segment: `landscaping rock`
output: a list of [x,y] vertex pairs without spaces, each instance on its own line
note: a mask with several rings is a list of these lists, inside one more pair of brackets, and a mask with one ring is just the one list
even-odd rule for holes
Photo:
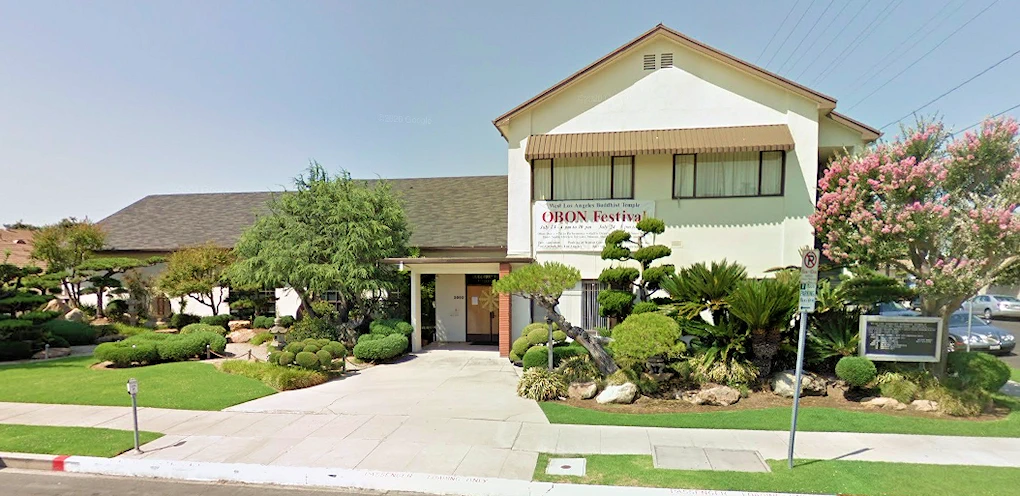
[[911,405],[915,410],[923,412],[934,412],[938,411],[938,404],[936,401],[928,400],[914,400]]
[[245,329],[243,328],[234,330],[227,334],[228,340],[233,343],[246,343],[250,341],[255,335],[256,331],[252,329]]
[[616,403],[623,404],[629,404],[634,402],[638,395],[638,389],[636,385],[630,382],[620,385],[609,385],[597,396],[596,401],[600,404]]
[[64,315],[64,319],[69,321],[80,322],[85,322],[85,315],[80,309],[74,308],[69,311]]
[[[785,370],[774,374],[771,379],[772,391],[776,394],[786,398],[793,398],[795,393],[796,383],[796,376],[794,370]],[[809,372],[802,373],[801,396],[827,396],[827,381],[823,378]]]
[[[48,358],[56,358],[69,356],[72,352],[71,348],[50,348],[48,354]],[[46,351],[39,351],[32,356],[32,359],[42,359],[47,358]]]
[[861,405],[867,408],[878,408],[896,410],[905,410],[908,406],[893,398],[879,397],[874,398],[866,398],[861,401]]
[[598,391],[596,382],[576,382],[570,384],[568,388],[568,396],[570,399],[581,400],[585,400],[594,398]]
[[234,320],[227,323],[229,331],[236,331],[242,329],[251,329],[251,320]]
[[93,325],[98,326],[102,326],[109,325],[111,322],[109,318],[103,317],[98,317],[100,318],[93,319],[90,323]]
[[44,307],[42,311],[51,311],[58,312],[63,315],[70,311],[72,308],[63,301],[59,299],[53,299],[48,301]]
[[165,334],[178,334],[180,330],[172,328],[168,328],[166,329],[157,329],[152,332],[158,333]]
[[729,406],[739,401],[740,397],[740,392],[736,389],[725,386],[715,386],[696,392],[688,401],[696,405]]

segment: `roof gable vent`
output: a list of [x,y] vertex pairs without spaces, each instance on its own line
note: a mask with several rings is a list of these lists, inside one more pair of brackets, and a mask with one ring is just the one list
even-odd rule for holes
[[656,62],[654,54],[645,54],[643,57],[643,70],[656,70]]
[[673,66],[673,53],[662,53],[660,56],[660,68],[665,68]]

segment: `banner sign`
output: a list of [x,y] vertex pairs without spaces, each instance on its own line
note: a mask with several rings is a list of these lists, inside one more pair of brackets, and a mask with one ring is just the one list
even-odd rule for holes
[[941,318],[936,317],[880,316],[867,315],[860,318],[860,355],[875,361],[939,362],[941,358],[943,331]]
[[570,200],[566,201],[535,201],[533,207],[534,246],[537,252],[600,252],[604,246],[606,236],[614,230],[625,230],[636,236],[640,233],[636,228],[637,222],[646,217],[654,216],[655,201],[615,200]]

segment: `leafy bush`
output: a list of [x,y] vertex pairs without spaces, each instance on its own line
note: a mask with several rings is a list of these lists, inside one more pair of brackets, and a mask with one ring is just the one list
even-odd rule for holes
[[942,385],[935,385],[921,391],[918,397],[937,402],[939,411],[948,415],[965,417],[978,415],[992,407],[992,398],[988,392],[980,389],[960,390],[952,389]]
[[[303,341],[296,341],[288,343],[282,352],[272,352],[269,356],[269,362],[283,366],[292,365],[314,369],[332,369],[334,359],[344,359],[347,355],[347,349],[342,343],[323,339],[308,339]],[[306,356],[302,360],[313,365],[310,368],[296,358],[299,356]],[[316,361],[313,363],[306,353],[316,357]],[[341,368],[344,362],[340,362]]]
[[555,330],[553,333],[553,339],[554,343],[561,343],[565,342],[567,338],[567,334],[564,332],[559,330]]
[[95,343],[97,335],[97,329],[88,324],[78,322],[63,320],[51,320],[41,324],[41,329],[54,335],[63,338],[72,345],[89,345]]
[[920,389],[917,384],[905,379],[896,379],[884,383],[879,386],[881,396],[895,399],[902,403],[909,404],[915,399]]
[[335,340],[339,337],[337,329],[324,318],[306,316],[295,323],[287,334],[288,341],[295,340],[302,341],[308,339],[320,339]]
[[286,366],[292,364],[295,358],[295,353],[288,351],[284,351],[279,353],[277,363],[282,366]]
[[661,356],[668,360],[679,358],[686,349],[685,345],[680,339],[681,334],[679,324],[671,318],[655,313],[642,313],[631,315],[613,329],[613,341],[610,345],[615,360],[619,366],[626,368],[642,368],[650,357]]
[[190,324],[180,329],[180,334],[188,334],[202,332],[209,332],[222,335],[226,334],[225,328],[220,326],[204,323],[193,323],[195,324]]
[[554,361],[554,366],[558,366],[562,360],[573,357],[584,356],[589,356],[588,350],[578,343],[572,343],[568,345],[558,345],[553,347]]
[[[361,336],[353,350],[353,354],[359,359],[365,361],[377,361],[389,359],[397,356],[403,353],[408,347],[408,339],[402,334],[392,334],[384,336],[370,334]],[[370,336],[376,336],[373,338],[365,339]]]
[[104,312],[106,316],[113,320],[121,320],[128,310],[128,304],[126,300],[119,299],[109,301],[104,307]]
[[297,368],[280,366],[271,363],[251,362],[239,360],[229,360],[221,363],[221,370],[227,373],[243,376],[258,380],[280,391],[297,389],[309,387],[325,383],[329,378],[321,372]]
[[599,305],[599,311],[601,315],[609,317],[620,317],[628,315],[632,312],[634,298],[634,294],[628,290],[607,289],[600,292],[597,298]]
[[568,384],[575,382],[586,382],[599,380],[602,376],[589,355],[582,356],[574,356],[566,358],[560,363],[556,370],[564,380]]
[[567,385],[564,380],[558,373],[537,367],[526,370],[523,375],[518,384],[517,391],[518,396],[538,401],[544,401],[556,399],[567,394]]
[[306,343],[302,351],[311,353],[315,353],[319,351],[320,347],[313,343],[308,343],[308,340],[306,340]]
[[963,385],[962,389],[977,388],[990,392],[996,392],[1009,380],[1011,371],[1008,365],[991,355],[983,353],[958,351],[948,354],[948,373],[956,375]]
[[274,339],[273,334],[269,332],[259,332],[253,336],[249,343],[255,346],[258,346],[271,341]]
[[298,353],[295,357],[295,362],[297,366],[304,368],[311,369],[315,369],[319,368],[319,359],[314,353],[310,352],[303,352]]
[[845,381],[852,387],[864,387],[873,381],[877,375],[877,370],[874,363],[865,357],[851,356],[840,358],[837,364],[835,370],[837,377]]
[[61,316],[61,313],[56,311],[31,311],[22,313],[18,318],[22,320],[26,320],[31,321],[33,325],[40,325],[48,321],[53,320]]
[[526,371],[532,368],[542,368],[544,369],[548,367],[548,347],[544,345],[530,347],[522,358],[523,369]]
[[656,303],[649,301],[643,301],[635,304],[632,310],[632,315],[637,314],[655,312],[658,310],[658,306]]
[[32,347],[30,342],[26,341],[0,341],[0,361],[28,359],[32,356]]
[[303,341],[293,341],[287,343],[284,347],[285,351],[295,354],[303,351],[305,345]]
[[94,352],[95,358],[101,361],[107,361],[112,362],[115,367],[129,367],[135,364],[149,364],[156,363],[159,358],[159,354],[157,350],[157,345],[155,342],[139,340],[130,343],[127,340],[118,342],[104,343],[97,346]]
[[[161,341],[156,345],[160,361],[172,362],[188,360],[195,357],[199,357],[205,355],[207,344],[212,352],[222,353],[226,345],[226,339],[217,332],[194,332],[170,337]],[[124,341],[129,342],[137,337]]]
[[285,316],[281,317],[281,326],[287,328],[291,328],[296,322],[296,321],[295,317],[287,315],[288,316]]
[[200,317],[188,314],[181,313],[171,315],[169,322],[170,328],[177,329],[181,329],[186,326],[190,324],[199,323]]
[[253,319],[252,324],[253,328],[260,329],[268,329],[274,326],[275,320],[273,317],[265,316],[258,316]]
[[549,339],[549,332],[548,327],[544,324],[538,324],[542,328],[532,327],[537,324],[531,324],[524,329],[532,328],[527,333],[527,338],[530,346],[534,346],[547,344]]
[[221,327],[226,330],[229,330],[228,322],[236,319],[230,314],[220,314],[213,316],[205,316],[200,318],[199,322],[204,324]]
[[44,342],[52,348],[67,348],[71,346],[64,338],[48,333],[43,338]]
[[325,369],[330,368],[333,360],[333,356],[329,351],[325,350],[320,350],[315,354],[318,358],[320,366]]
[[414,330],[410,323],[397,319],[386,319],[382,320],[374,321],[370,324],[370,333],[386,335],[397,333],[401,334],[408,338],[412,336]]
[[531,344],[527,335],[523,335],[513,342],[511,349],[511,354],[514,354],[518,356],[518,360],[522,358],[529,348],[530,348]]
[[857,355],[859,343],[859,316],[855,311],[839,310],[830,310],[819,314],[811,314],[810,328],[807,336],[806,349],[807,361],[812,364],[819,365],[828,370],[832,370],[833,362],[843,357]]
[[144,333],[148,333],[152,331],[151,329],[145,327],[133,326],[121,323],[112,323],[105,326],[102,333],[105,335],[111,334],[129,337]]

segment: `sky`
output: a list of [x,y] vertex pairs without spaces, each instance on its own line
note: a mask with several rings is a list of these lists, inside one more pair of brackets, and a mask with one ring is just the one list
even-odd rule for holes
[[[466,1],[108,1],[0,0],[0,222],[52,223],[69,216],[99,220],[149,194],[277,190],[289,186],[311,159],[359,178],[385,178],[506,174],[506,144],[491,120],[661,22],[696,39],[839,99],[838,110],[874,127],[888,125],[1020,49],[1020,2],[1009,0],[914,0],[540,1],[488,2]],[[957,130],[1019,104],[1020,55],[1007,60],[924,109],[924,114],[936,113]],[[897,133],[895,123],[885,129],[888,138]]]

